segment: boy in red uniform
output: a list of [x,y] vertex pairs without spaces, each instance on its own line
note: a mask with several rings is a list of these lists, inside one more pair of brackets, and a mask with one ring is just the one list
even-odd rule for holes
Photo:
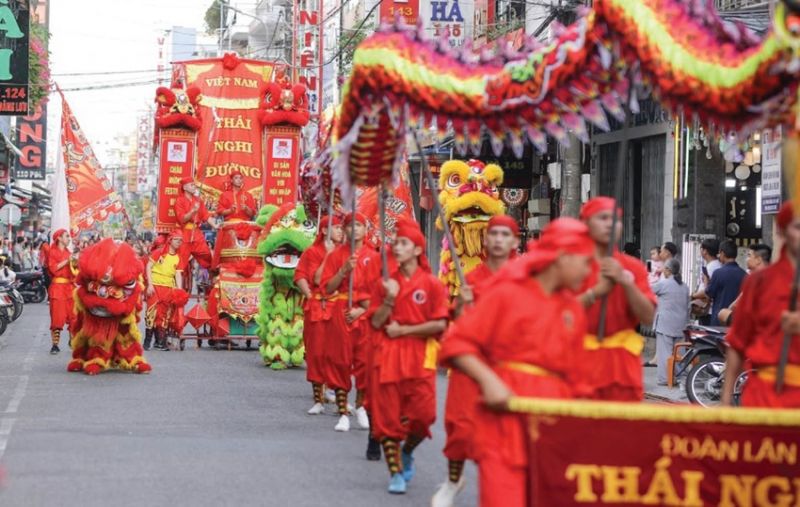
[[[326,300],[320,283],[324,262],[336,246],[342,244],[343,234],[340,220],[336,217],[323,217],[318,226],[318,234],[314,244],[301,255],[295,272],[294,281],[305,298],[303,330],[307,379],[312,385],[314,404],[308,412],[311,416],[324,413],[324,400],[323,391],[325,382],[323,354],[327,325],[331,317],[331,303]],[[332,222],[330,242],[327,242],[328,226]]]
[[[449,313],[447,289],[432,273],[424,255],[425,239],[417,224],[408,220],[397,223],[396,236],[392,249],[396,265],[388,279],[376,286],[371,299],[371,323],[374,330],[373,342],[374,366],[371,372],[370,401],[374,438],[380,439],[391,476],[388,491],[394,494],[403,494],[415,472],[414,460],[411,454],[421,441],[430,436],[430,427],[436,419],[436,361],[437,339],[445,329]],[[400,442],[404,442],[401,451]]]
[[[345,432],[350,430],[347,402],[347,396],[352,386],[351,375],[355,376],[357,393],[356,402],[356,415],[359,426],[363,429],[369,429],[369,420],[364,404],[367,385],[367,347],[363,316],[368,308],[370,287],[379,279],[380,255],[364,242],[367,220],[363,214],[357,213],[345,216],[343,228],[347,236],[345,243],[334,250],[324,263],[321,285],[331,306],[331,317],[326,338],[323,359],[325,367],[324,378],[329,387],[334,389],[340,417],[334,430]],[[349,276],[353,276],[353,307],[348,309]],[[351,228],[355,243],[355,252],[350,251],[350,240]]]
[[74,287],[73,282],[74,277],[71,267],[73,256],[68,250],[69,236],[65,229],[59,229],[53,235],[53,244],[49,251],[47,268],[51,277],[51,281],[48,291],[51,325],[50,325],[52,345],[50,354],[58,354],[60,350],[59,345],[61,332],[65,324],[69,329],[75,318],[73,292]]
[[[762,270],[751,274],[744,282],[742,291],[731,328],[726,338],[730,345],[728,349],[722,401],[723,405],[731,405],[733,390],[737,376],[741,373],[745,358],[749,360],[756,371],[748,377],[742,396],[741,405],[751,407],[800,408],[800,311],[789,312],[791,289],[800,252],[800,219],[793,214],[792,203],[786,202],[775,219],[779,234],[786,243],[777,262]],[[786,332],[792,334],[782,393],[777,393],[775,386],[776,377],[783,339]]]
[[187,177],[181,180],[181,186],[183,193],[176,199],[175,208],[177,220],[183,232],[183,242],[180,253],[182,265],[184,269],[188,266],[190,257],[194,257],[200,266],[208,269],[211,265],[211,253],[202,231],[198,229],[201,223],[206,222],[213,228],[217,227],[209,213],[202,199],[196,195],[197,189],[193,178]]
[[[444,453],[448,460],[448,479],[435,494],[431,503],[433,507],[447,507],[452,506],[456,496],[464,487],[463,470],[466,460],[474,459],[472,451],[474,427],[473,421],[479,398],[479,390],[474,381],[458,370],[452,370],[449,377],[445,415],[445,426],[447,437]],[[479,300],[482,293],[491,286],[492,275],[498,272],[516,252],[519,245],[519,228],[514,218],[504,215],[499,215],[491,218],[488,223],[485,244],[487,259],[466,276],[467,286],[460,290],[460,305],[470,305],[475,301]]]
[[459,369],[478,384],[483,399],[474,418],[475,457],[479,464],[480,484],[480,506],[527,507],[529,478],[527,418],[523,415],[506,412],[507,403],[513,395],[549,398],[569,398],[586,390],[586,378],[581,373],[583,340],[586,331],[584,310],[571,291],[578,289],[591,271],[591,257],[595,249],[585,225],[575,219],[563,218],[554,221],[545,228],[540,239],[521,257],[511,262],[496,275],[476,305],[468,309],[449,329],[443,342],[442,359],[446,365]]
[[[592,271],[585,284],[581,300],[587,310],[588,332],[584,346],[590,351],[590,362],[597,377],[592,384],[598,388],[592,397],[602,400],[627,401],[639,401],[643,399],[643,374],[641,356],[644,343],[643,338],[635,331],[640,323],[648,326],[652,324],[655,312],[656,298],[649,285],[647,271],[641,261],[620,252],[615,248],[611,257],[607,256],[609,241],[616,243],[621,235],[621,220],[612,238],[612,226],[615,200],[607,197],[596,197],[585,203],[581,210],[580,218],[588,225],[590,235],[595,244],[595,252]],[[607,297],[605,329],[602,341],[597,340],[603,295]]]
[[235,169],[231,172],[230,181],[231,188],[222,193],[219,199],[216,212],[223,220],[228,222],[235,221],[252,221],[257,211],[257,205],[255,200],[251,194],[243,189],[244,179],[240,172]]

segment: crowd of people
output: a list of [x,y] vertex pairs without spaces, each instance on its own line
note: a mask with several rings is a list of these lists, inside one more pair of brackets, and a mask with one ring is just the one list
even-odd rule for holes
[[[754,244],[748,257],[749,277],[735,264],[736,250],[732,243],[703,242],[706,277],[693,292],[683,282],[675,244],[667,243],[651,254],[650,271],[640,260],[608,247],[621,237],[620,210],[613,199],[597,196],[583,206],[579,219],[563,218],[555,220],[519,254],[520,231],[514,219],[498,215],[489,221],[485,238],[486,260],[471,272],[453,300],[440,280],[433,274],[425,254],[427,241],[416,222],[400,220],[385,259],[365,239],[368,222],[360,213],[322,219],[316,241],[301,257],[294,280],[305,297],[306,376],[311,388],[309,415],[326,411],[326,390],[331,390],[338,417],[334,431],[349,432],[353,415],[359,428],[368,430],[366,459],[386,461],[389,493],[405,494],[416,473],[414,450],[429,437],[436,418],[436,368],[451,369],[444,418],[447,440],[443,451],[448,461],[446,479],[431,501],[435,507],[450,506],[464,485],[463,471],[466,460],[478,462],[481,506],[522,506],[528,504],[527,426],[524,417],[506,410],[512,396],[640,402],[644,397],[640,326],[653,326],[656,332],[659,381],[664,380],[662,362],[688,321],[691,299],[709,302],[708,322],[729,321],[734,311],[728,374],[741,369],[747,360],[759,370],[742,397],[745,406],[800,406],[800,347],[795,339],[783,393],[774,393],[779,344],[784,332],[800,334],[800,313],[774,311],[788,306],[789,283],[800,248],[800,221],[786,205],[777,219],[781,235],[787,239],[778,262],[770,265],[769,248]],[[210,265],[210,249],[196,229],[211,216],[195,194],[192,181],[186,181],[178,215],[180,227],[150,243],[129,238],[146,265],[146,347],[166,348],[165,333],[185,301],[176,296],[183,283],[182,274],[190,258]],[[55,232],[47,256],[54,354],[58,352],[59,335],[71,318],[71,284],[77,255],[68,251],[69,235],[63,230]],[[252,220],[256,209],[233,194],[230,206],[241,220]],[[347,402],[354,389],[354,407]]]

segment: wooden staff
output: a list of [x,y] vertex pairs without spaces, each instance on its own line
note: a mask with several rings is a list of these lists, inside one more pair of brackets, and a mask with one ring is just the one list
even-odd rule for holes
[[[455,246],[448,222],[438,199],[434,195],[433,202],[435,211],[442,223],[445,237],[447,241],[458,279],[461,286],[466,285],[465,276]],[[429,165],[418,140],[416,130],[412,130],[412,135],[421,163],[421,167],[429,187],[433,191],[436,187]]]
[[[356,211],[356,193],[354,188],[351,203],[351,212],[352,214],[351,218],[350,239],[350,252],[351,258],[355,253],[356,248],[354,235],[356,219],[355,215]],[[355,269],[352,269],[349,274],[348,289],[348,311],[353,308],[354,275]]]

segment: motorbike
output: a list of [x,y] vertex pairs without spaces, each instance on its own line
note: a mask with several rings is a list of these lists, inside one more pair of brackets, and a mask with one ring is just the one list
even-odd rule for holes
[[6,292],[0,291],[0,336],[5,332],[14,312],[14,304],[10,296]]
[[[728,328],[697,325],[689,325],[684,332],[686,340],[692,344],[691,348],[681,360],[675,374],[676,378],[686,373],[685,387],[687,396],[692,403],[705,407],[712,407],[721,404],[726,365],[725,358],[728,346],[725,337]],[[733,404],[738,406],[743,386],[749,372],[745,371],[738,376],[734,387]]]
[[47,290],[45,284],[43,271],[28,271],[22,272],[16,274],[16,278],[14,286],[24,299],[24,303],[40,303],[46,300]]
[[16,321],[22,314],[24,307],[24,297],[14,288],[13,284],[5,283],[0,285],[0,292],[4,293],[10,298],[12,305],[8,317],[9,322]]

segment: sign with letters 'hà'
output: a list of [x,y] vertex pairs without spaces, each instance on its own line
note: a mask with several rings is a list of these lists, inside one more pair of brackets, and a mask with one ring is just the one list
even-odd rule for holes
[[689,507],[722,506],[727,507],[800,506],[800,413],[796,410],[733,408],[671,407],[641,404],[524,398],[514,398],[509,405],[513,411],[528,414],[528,421],[531,506],[680,506]]
[[23,116],[28,115],[28,96],[29,88],[28,84],[29,38],[29,22],[30,16],[28,0],[0,0],[0,115]]

